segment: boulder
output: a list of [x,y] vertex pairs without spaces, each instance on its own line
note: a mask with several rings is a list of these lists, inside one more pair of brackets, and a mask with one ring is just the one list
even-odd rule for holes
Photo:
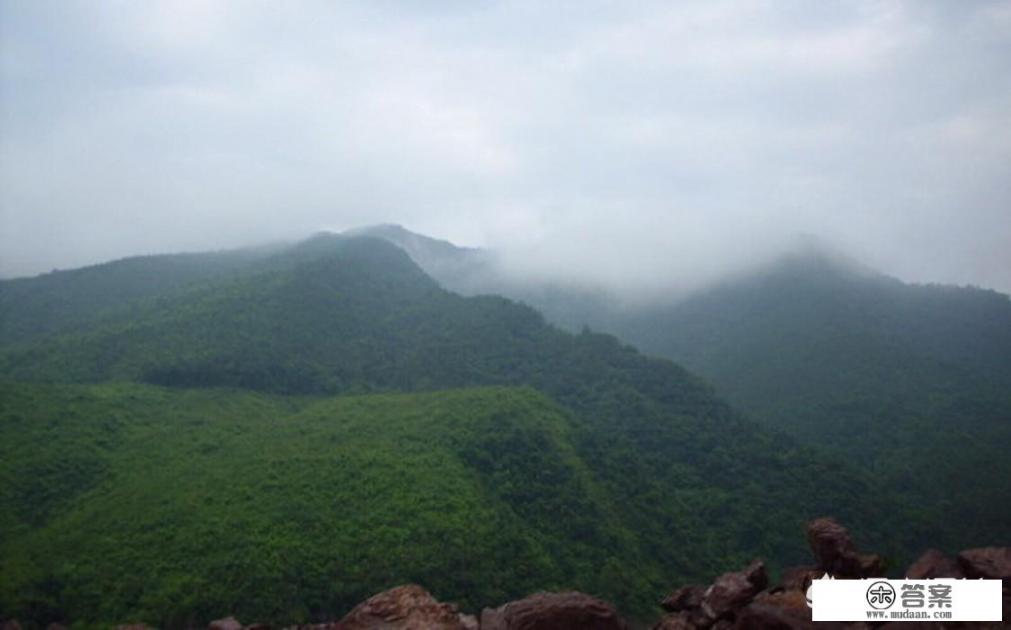
[[208,626],[208,630],[242,630],[243,626],[236,618],[230,616],[225,618],[212,621]]
[[22,628],[18,621],[13,619],[9,619],[7,620],[0,620],[0,630],[22,630]]
[[958,564],[968,578],[1003,579],[1011,579],[1011,547],[988,547],[965,550],[958,554],[957,559]]
[[819,518],[809,523],[807,527],[807,537],[809,545],[819,568],[832,573],[840,563],[847,557],[856,553],[856,549],[846,529],[831,518]]
[[689,615],[685,613],[678,613],[665,615],[659,622],[652,627],[652,630],[696,630],[698,627],[692,621]]
[[519,600],[508,603],[496,609],[486,609],[482,612],[480,626],[481,630],[624,630],[628,627],[610,604],[580,592],[566,592],[564,593],[538,593]]
[[820,518],[808,523],[807,534],[808,542],[817,562],[817,567],[837,577],[852,578],[878,577],[884,575],[886,566],[882,558],[874,554],[859,554],[846,529],[832,518]]
[[397,587],[378,594],[359,604],[340,621],[339,628],[344,630],[466,630],[455,605],[439,603],[428,591],[417,585],[411,584]]
[[661,607],[669,612],[676,612],[684,610],[692,610],[700,607],[702,602],[702,598],[705,592],[705,587],[697,585],[688,585],[680,588],[674,591],[661,602]]
[[764,590],[768,585],[769,581],[767,572],[764,563],[760,560],[756,559],[742,571],[747,580],[758,590]]
[[806,592],[812,581],[823,577],[826,573],[826,571],[810,566],[802,566],[800,567],[794,567],[783,570],[779,586],[782,590]]
[[935,549],[930,549],[925,552],[906,570],[904,577],[908,579],[960,578],[966,577],[954,559]]
[[721,619],[730,615],[747,604],[751,599],[767,585],[768,580],[764,565],[759,561],[755,561],[743,571],[727,573],[720,576],[706,591],[703,597],[702,608],[707,617],[713,620]]
[[813,622],[799,619],[776,607],[760,604],[750,604],[739,613],[734,626],[735,630],[810,630],[814,628]]

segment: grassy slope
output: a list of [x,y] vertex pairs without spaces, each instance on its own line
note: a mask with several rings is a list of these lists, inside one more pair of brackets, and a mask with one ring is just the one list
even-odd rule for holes
[[376,590],[407,581],[422,582],[442,598],[473,606],[497,603],[539,588],[579,588],[612,596],[616,587],[599,582],[600,573],[617,562],[648,575],[658,561],[639,556],[602,488],[594,482],[572,446],[570,419],[552,403],[529,388],[489,388],[410,395],[394,394],[320,399],[291,398],[222,390],[177,391],[141,385],[57,386],[18,384],[0,388],[0,515],[0,608],[23,619],[47,620],[62,614],[75,621],[111,622],[133,619],[177,627],[234,611],[245,619],[284,621],[337,616]]

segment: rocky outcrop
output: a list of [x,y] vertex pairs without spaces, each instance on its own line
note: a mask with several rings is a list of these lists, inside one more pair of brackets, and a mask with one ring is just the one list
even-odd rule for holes
[[675,612],[696,609],[700,607],[707,588],[699,585],[691,585],[677,589],[665,598],[660,604],[661,608],[670,612]]
[[[709,587],[685,586],[673,591],[660,604],[669,613],[653,626],[653,630],[807,630],[834,628],[852,630],[870,630],[865,623],[814,623],[806,594],[811,582],[828,574],[840,580],[882,576],[885,566],[880,556],[860,553],[845,528],[829,517],[811,521],[806,532],[816,564],[785,569],[779,584],[770,586],[763,564],[757,560],[741,571],[722,574]],[[985,577],[1006,579],[1011,569],[1011,548],[984,548],[964,551],[955,560],[936,550],[926,552],[906,570],[907,577],[922,579],[945,577]],[[929,630],[944,630],[945,626],[937,623],[920,623],[910,627],[923,627]],[[965,627],[986,628],[1004,627],[999,623],[991,624],[958,624]],[[900,627],[891,622],[888,630]]]
[[904,577],[911,579],[961,578],[966,576],[955,560],[935,549],[930,549],[925,552],[906,570]]
[[1011,547],[987,547],[962,551],[958,554],[957,561],[959,566],[968,578],[981,578],[1006,580],[1011,579]]
[[884,576],[886,567],[883,559],[878,555],[858,553],[847,530],[831,518],[820,518],[809,523],[807,530],[808,542],[817,562],[817,567],[836,577],[849,578],[863,578]]
[[456,606],[439,602],[424,588],[411,584],[397,587],[375,595],[357,606],[342,619],[339,626],[341,630],[468,630]]
[[208,626],[208,630],[242,630],[243,626],[238,620],[230,616],[225,618],[213,621]]
[[482,613],[480,623],[481,630],[626,630],[627,626],[610,604],[580,592],[567,592],[565,593],[539,593],[520,600],[508,603],[496,609],[486,608]]

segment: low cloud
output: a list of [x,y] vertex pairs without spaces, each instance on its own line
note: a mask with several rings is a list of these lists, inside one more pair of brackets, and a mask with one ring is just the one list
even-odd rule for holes
[[1011,177],[1011,2],[888,2],[802,3],[747,0],[688,3],[462,4],[191,2],[46,2],[0,3],[0,275],[22,275],[142,253],[227,247],[379,222],[396,222],[458,243],[503,248],[518,272],[649,288],[689,286],[769,255],[801,233],[817,234],[876,267],[909,280],[972,283],[1011,292]]

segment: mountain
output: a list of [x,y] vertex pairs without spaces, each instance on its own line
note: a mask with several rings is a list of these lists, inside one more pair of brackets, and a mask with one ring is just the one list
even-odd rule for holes
[[304,622],[335,617],[378,586],[422,579],[436,591],[473,605],[518,596],[532,589],[571,584],[575,578],[587,589],[610,590],[590,561],[600,555],[621,566],[647,566],[614,513],[613,501],[575,450],[572,419],[544,396],[530,389],[493,388],[313,399],[297,399],[234,391],[166,389],[129,384],[89,386],[2,386],[2,453],[7,482],[0,503],[4,520],[0,542],[0,608],[23,619],[59,619],[110,623],[133,616],[164,627],[195,627],[223,609],[262,619]]
[[753,419],[856,464],[883,481],[893,494],[911,497],[915,503],[961,517],[939,521],[947,531],[935,541],[956,548],[1009,539],[1006,524],[1011,521],[1011,460],[1005,456],[1011,445],[1011,302],[1006,295],[978,288],[907,284],[879,273],[809,238],[799,247],[768,264],[689,295],[630,306],[616,295],[533,280],[521,288],[487,272],[489,289],[534,305],[552,322],[575,331],[586,325],[617,336],[645,353],[670,359],[711,381],[719,395]]
[[948,539],[956,546],[983,539],[1008,540],[1007,523],[1011,521],[1011,506],[1000,497],[1011,496],[1011,461],[1005,456],[1011,444],[1011,300],[1005,295],[976,288],[910,284],[808,251],[674,303],[629,313],[609,330],[647,352],[672,359],[708,379],[734,405],[767,426],[783,430],[809,444],[826,447],[852,461],[858,461],[893,488],[960,516],[949,521]]
[[[5,516],[0,521],[0,546],[2,557],[1,605],[25,618],[48,619],[69,614],[95,622],[136,617],[185,626],[185,619],[164,617],[174,600],[182,613],[198,615],[231,594],[228,610],[256,609],[258,618],[314,617],[327,607],[385,587],[403,571],[427,571],[425,582],[465,602],[540,588],[575,587],[605,596],[647,616],[668,583],[703,578],[758,555],[793,563],[805,552],[789,532],[813,517],[830,512],[868,532],[868,542],[902,557],[933,536],[935,511],[912,508],[863,472],[742,418],[699,379],[667,360],[648,358],[604,334],[562,332],[529,307],[495,296],[464,297],[443,289],[396,246],[375,237],[322,235],[257,256],[227,272],[172,280],[168,289],[113,299],[77,320],[70,308],[60,314],[60,327],[51,333],[0,345],[0,379],[5,381],[0,417],[5,455],[0,461]],[[52,290],[66,279],[57,274],[19,282],[20,300],[3,299],[7,322],[26,322],[33,304],[60,302]],[[100,266],[79,281],[78,295],[109,283]],[[108,266],[127,275],[152,260],[135,258]],[[500,527],[509,534],[494,551],[484,536]],[[339,578],[347,583],[328,601],[320,593]],[[228,588],[210,588],[197,574],[222,579]],[[168,257],[155,260],[172,276],[178,261]],[[114,597],[104,599],[103,588],[118,579]]]

